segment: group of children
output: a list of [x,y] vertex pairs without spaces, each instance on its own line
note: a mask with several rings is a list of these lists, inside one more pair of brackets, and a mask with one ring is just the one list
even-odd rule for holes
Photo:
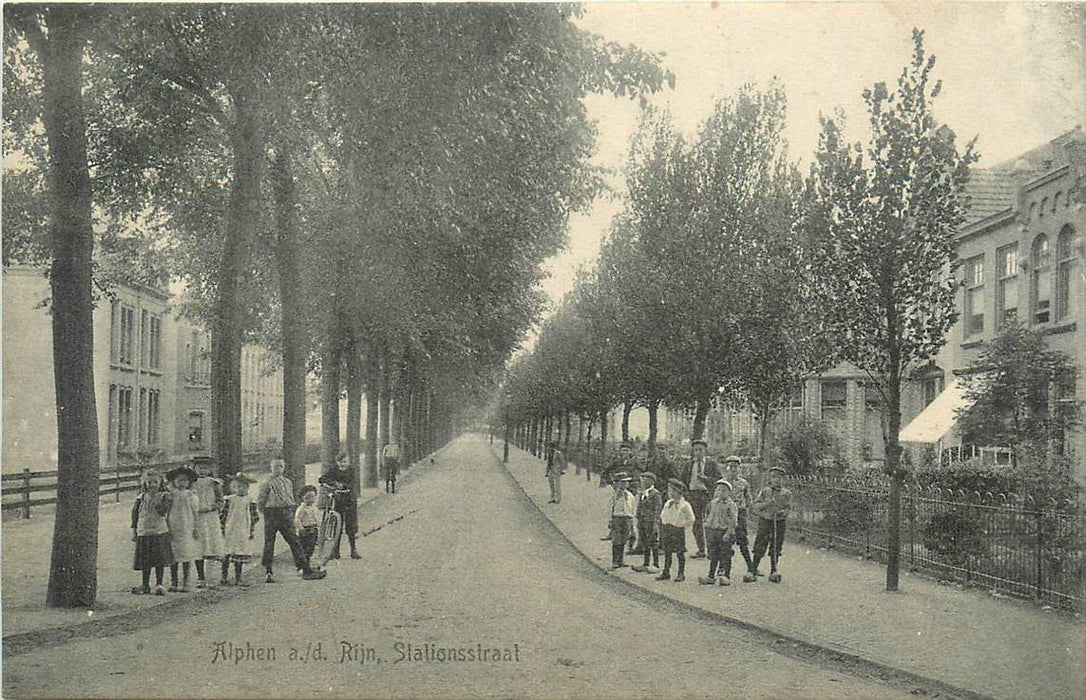
[[[768,549],[771,565],[769,579],[775,583],[781,581],[778,566],[787,519],[792,507],[792,492],[781,484],[785,469],[774,467],[769,470],[768,483],[752,499],[747,481],[737,474],[732,477],[736,484],[722,477],[715,482],[713,497],[706,506],[703,517],[704,539],[709,566],[707,575],[698,579],[701,584],[726,586],[731,584],[733,547],[738,545],[747,566],[744,582],[755,582],[762,574],[758,568]],[[630,490],[631,476],[625,472],[615,472],[611,478],[614,490],[609,507],[613,569],[625,567],[624,555],[628,541],[632,541],[635,522],[637,547],[634,551],[644,554],[642,565],[632,567],[634,571],[655,574],[658,581],[671,580],[673,558],[678,561],[674,582],[685,581],[686,530],[695,526],[694,510],[685,496],[687,488],[681,479],[667,479],[668,500],[664,500],[656,485],[656,473],[647,471],[640,474],[640,489],[636,494]],[[747,518],[750,511],[757,519],[757,533],[752,554],[747,545]],[[661,548],[664,555],[664,566],[661,572],[659,558]]]
[[[255,527],[260,518],[257,504],[248,493],[254,479],[240,472],[229,477],[229,492],[225,494],[221,481],[211,475],[209,461],[196,461],[196,470],[184,465],[164,473],[154,467],[141,474],[140,491],[133,506],[131,517],[132,538],[135,543],[134,569],[142,573],[141,585],[131,588],[134,594],[151,594],[150,576],[153,569],[155,576],[154,595],[163,595],[169,592],[189,592],[191,571],[194,563],[197,576],[196,588],[214,588],[214,583],[208,583],[206,567],[208,561],[221,562],[220,586],[230,584],[230,565],[233,564],[233,583],[238,586],[248,585],[242,580],[242,566],[252,560]],[[302,491],[302,502],[295,513],[294,524],[303,546],[308,545],[306,560],[311,556],[316,539],[318,517],[314,506],[316,491],[310,486]],[[170,585],[167,589],[162,585],[166,566],[170,569]]]

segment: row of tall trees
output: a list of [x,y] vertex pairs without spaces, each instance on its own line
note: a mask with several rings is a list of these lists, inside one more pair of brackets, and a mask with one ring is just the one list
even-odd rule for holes
[[790,400],[800,381],[845,360],[866,372],[881,397],[887,472],[891,478],[888,589],[898,588],[901,470],[900,432],[902,388],[913,372],[933,360],[955,318],[954,236],[965,216],[964,189],[975,154],[972,142],[959,151],[953,132],[936,120],[931,106],[941,87],[932,75],[935,59],[924,52],[922,31],[914,31],[914,52],[892,89],[880,82],[864,93],[871,126],[868,145],[847,143],[841,113],[823,119],[818,150],[806,178],[789,158],[781,134],[785,119],[785,95],[779,84],[760,90],[750,85],[718,103],[692,139],[677,132],[668,114],[645,108],[626,171],[629,192],[625,210],[615,219],[595,269],[582,275],[555,315],[544,326],[533,354],[520,362],[507,385],[511,420],[530,423],[552,414],[604,415],[614,406],[646,406],[650,416],[650,450],[656,438],[659,405],[693,412],[692,439],[702,438],[707,411],[716,401],[748,405],[760,421],[763,453],[766,425]]
[[[93,284],[105,290],[151,260],[186,283],[185,311],[211,328],[213,452],[224,471],[241,464],[240,357],[243,342],[255,340],[280,349],[284,364],[284,457],[293,480],[303,475],[306,371],[321,375],[323,412],[322,461],[332,462],[340,448],[338,405],[344,389],[348,399],[346,445],[353,465],[360,463],[361,400],[367,400],[365,485],[376,483],[377,446],[394,438],[406,443],[409,457],[424,453],[450,435],[459,408],[481,398],[541,308],[539,264],[563,244],[567,216],[592,201],[600,182],[587,163],[595,137],[581,100],[591,90],[638,97],[671,79],[653,56],[608,42],[575,27],[576,6],[498,5],[465,7],[382,5],[245,6],[225,5],[104,7],[9,5],[5,9],[5,131],[16,135],[21,167],[4,175],[20,196],[4,201],[5,262],[39,260],[51,270],[59,449],[58,505],[47,603],[57,606],[90,606],[96,595],[98,445],[91,356]],[[124,241],[120,265],[102,267],[109,237]],[[24,224],[9,235],[9,220]]]

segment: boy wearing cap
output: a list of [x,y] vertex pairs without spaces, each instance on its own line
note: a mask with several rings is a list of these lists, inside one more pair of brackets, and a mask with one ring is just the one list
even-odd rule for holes
[[791,512],[793,495],[791,491],[781,484],[785,472],[783,468],[775,466],[770,469],[768,474],[769,484],[761,489],[753,501],[752,510],[758,517],[758,528],[754,546],[752,567],[744,577],[744,582],[755,582],[761,574],[758,570],[758,566],[768,547],[771,561],[770,581],[779,582],[780,578],[777,567],[785,533],[786,519]]
[[[715,484],[714,497],[707,506],[704,524],[704,532],[709,561],[708,577],[699,577],[699,583],[707,585],[718,583],[722,586],[730,585],[732,550],[737,519],[737,507],[731,496],[732,486],[726,479],[719,479]],[[716,579],[719,566],[721,577]]]
[[663,507],[662,494],[655,487],[656,476],[653,472],[647,471],[641,474],[642,491],[637,505],[637,523],[639,535],[639,544],[644,558],[642,566],[634,566],[633,570],[638,572],[657,573],[659,564],[660,515]]
[[730,455],[725,461],[727,477],[731,484],[732,490],[731,496],[737,507],[737,524],[735,530],[734,542],[738,547],[748,570],[752,568],[752,564],[747,529],[748,515],[752,501],[752,496],[750,484],[742,475],[741,458],[735,455]]
[[685,581],[685,534],[686,528],[693,526],[695,521],[694,513],[689,502],[684,497],[685,487],[682,481],[673,478],[668,481],[669,500],[665,503],[661,512],[661,526],[660,537],[665,559],[663,572],[654,580],[667,580],[671,578],[670,571],[673,553],[678,557],[678,570],[675,582]]
[[610,503],[610,518],[612,537],[612,570],[624,567],[623,557],[626,543],[632,528],[633,519],[636,515],[637,509],[636,497],[627,488],[630,482],[630,477],[625,472],[617,472],[612,475],[614,490]]

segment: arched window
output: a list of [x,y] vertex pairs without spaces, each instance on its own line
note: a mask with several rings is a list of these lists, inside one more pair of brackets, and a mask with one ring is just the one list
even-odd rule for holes
[[1039,218],[1045,216],[1045,211],[1048,207],[1049,200],[1046,196],[1042,201],[1039,208],[1038,214]]
[[1056,286],[1056,299],[1055,310],[1056,320],[1061,320],[1068,316],[1071,297],[1071,280],[1075,258],[1073,242],[1075,232],[1072,226],[1068,225],[1062,228],[1057,239]]
[[1030,204],[1029,211],[1029,221],[1033,221],[1035,219],[1036,213],[1037,204],[1038,203],[1034,202]]
[[1034,240],[1031,251],[1031,307],[1033,324],[1040,324],[1049,322],[1050,318],[1051,283],[1051,264],[1049,242],[1046,234],[1040,234]]
[[1057,192],[1053,199],[1052,212],[1055,213],[1058,211],[1062,197],[1063,193],[1062,192]]

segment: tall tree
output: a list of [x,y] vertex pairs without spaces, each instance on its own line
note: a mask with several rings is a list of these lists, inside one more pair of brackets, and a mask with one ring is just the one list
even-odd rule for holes
[[93,367],[93,329],[92,260],[94,242],[91,182],[88,161],[87,130],[83,99],[83,61],[90,30],[96,21],[95,12],[76,6],[6,5],[3,12],[7,26],[15,28],[36,52],[42,70],[43,118],[48,144],[51,246],[50,274],[53,360],[58,446],[57,502],[46,604],[55,607],[93,607],[96,598],[99,450]]
[[866,151],[844,143],[840,121],[824,118],[818,153],[812,171],[812,204],[806,222],[814,242],[815,265],[819,273],[818,308],[824,309],[826,328],[839,340],[841,357],[867,372],[872,386],[877,388],[883,405],[886,470],[890,478],[887,590],[897,590],[899,584],[901,491],[903,480],[900,439],[902,390],[913,368],[934,358],[956,318],[954,299],[957,284],[947,272],[955,265],[954,236],[965,217],[964,188],[976,157],[973,140],[959,153],[952,130],[937,123],[930,106],[942,86],[930,76],[936,59],[925,54],[922,31],[913,30],[913,58],[902,72],[893,93],[881,82],[863,93],[870,115],[871,139]]

